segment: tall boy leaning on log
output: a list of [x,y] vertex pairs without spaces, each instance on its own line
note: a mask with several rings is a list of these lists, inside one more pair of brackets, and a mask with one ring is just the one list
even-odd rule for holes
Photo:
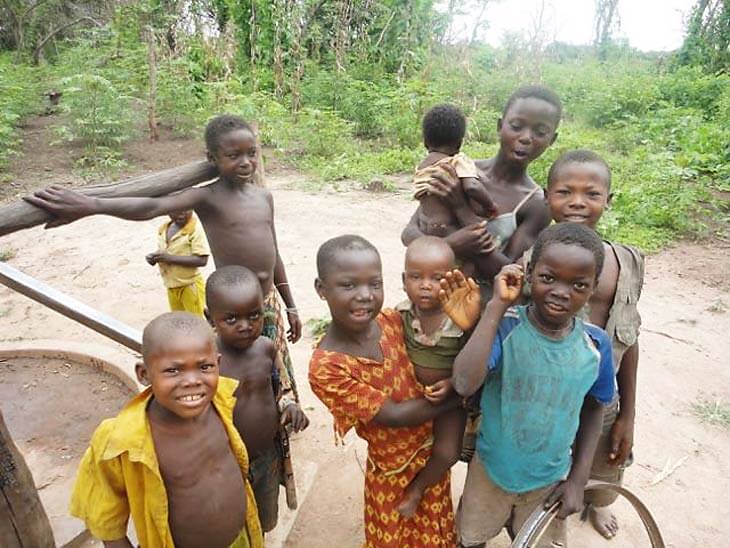
[[[283,364],[280,372],[283,392],[291,394],[282,404],[281,408],[291,405],[299,407],[297,390],[286,339],[293,343],[300,339],[302,326],[290,289],[283,262],[278,249],[274,221],[274,207],[271,192],[254,182],[258,161],[256,137],[253,128],[239,117],[231,115],[221,115],[212,119],[206,127],[205,134],[208,161],[217,167],[219,178],[207,186],[189,188],[177,194],[152,197],[122,197],[108,198],[94,197],[59,186],[52,186],[26,198],[29,203],[43,209],[55,218],[45,226],[51,227],[69,223],[86,216],[104,214],[130,220],[146,220],[175,211],[193,209],[202,223],[209,243],[216,268],[231,265],[245,266],[257,275],[265,296],[265,316],[264,335],[272,339]],[[276,291],[285,303],[289,329],[286,333]]]

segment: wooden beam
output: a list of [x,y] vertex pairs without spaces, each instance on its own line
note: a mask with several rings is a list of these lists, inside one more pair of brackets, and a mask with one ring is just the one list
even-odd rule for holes
[[54,548],[55,544],[50,523],[37,493],[32,475],[23,457],[15,445],[5,424],[1,410],[0,412],[0,545],[4,548]]
[[[216,166],[205,160],[201,160],[177,167],[111,184],[83,187],[77,190],[89,196],[104,197],[152,197],[166,195],[215,178],[219,174]],[[45,211],[22,201],[18,201],[0,208],[0,236],[5,235],[50,221],[53,217]]]

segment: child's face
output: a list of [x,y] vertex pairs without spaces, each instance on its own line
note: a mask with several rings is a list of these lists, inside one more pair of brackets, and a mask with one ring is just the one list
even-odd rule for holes
[[146,358],[144,364],[137,364],[137,377],[142,384],[151,386],[154,398],[159,406],[173,415],[186,420],[197,418],[205,411],[210,404],[217,388],[219,373],[219,355],[211,336],[206,333],[184,333],[175,335],[163,342]]
[[498,130],[500,138],[500,154],[510,162],[521,164],[525,166],[540,156],[554,141],[557,135],[557,110],[555,106],[541,99],[530,97],[515,100],[506,113],[503,119],[498,121]]
[[445,277],[446,273],[454,268],[453,256],[438,248],[420,249],[412,253],[407,253],[403,279],[404,289],[409,299],[419,311],[441,310],[440,302],[438,297],[440,288],[440,280]]
[[327,301],[333,322],[347,332],[360,333],[365,331],[381,310],[384,298],[381,264],[378,255],[370,249],[355,249],[338,252],[323,279],[318,278],[314,283],[318,294]]
[[171,221],[179,226],[184,226],[188,222],[192,215],[192,210],[184,210],[182,211],[173,212],[169,214]]
[[264,321],[263,299],[260,286],[240,286],[220,288],[208,306],[208,313],[210,322],[224,345],[239,350],[244,350],[250,347],[262,333]]
[[547,202],[550,209],[552,218],[557,222],[570,222],[582,224],[594,229],[607,206],[610,202],[611,196],[608,189],[608,173],[603,165],[593,162],[572,162],[561,166],[558,173],[547,189]]
[[531,295],[538,318],[544,326],[554,329],[564,328],[589,299],[595,287],[596,281],[596,267],[595,258],[592,252],[580,246],[557,243],[551,243],[544,247],[541,255],[530,271]]
[[256,155],[257,149],[255,136],[247,129],[236,129],[225,134],[221,137],[218,149],[215,153],[209,154],[209,158],[216,163],[221,177],[231,182],[242,184],[251,182],[257,167]]

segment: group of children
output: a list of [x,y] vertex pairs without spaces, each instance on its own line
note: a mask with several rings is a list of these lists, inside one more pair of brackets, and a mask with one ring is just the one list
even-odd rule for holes
[[[552,165],[544,192],[527,174],[527,166],[555,141],[562,110],[558,96],[541,86],[519,88],[508,100],[498,126],[500,150],[490,161],[474,162],[460,152],[467,121],[457,108],[443,104],[426,113],[423,126],[427,155],[414,176],[419,207],[401,236],[406,246],[403,286],[408,299],[392,309],[385,308],[380,256],[371,242],[353,234],[330,239],[318,249],[315,289],[329,307],[332,321],[311,355],[309,385],[333,415],[338,437],[353,429],[369,443],[364,492],[366,547],[483,546],[505,527],[513,535],[538,506],[560,503],[558,514],[539,546],[566,546],[565,516],[583,510],[599,532],[609,539],[618,531],[609,496],[584,501],[583,490],[589,478],[620,483],[631,457],[640,319],[636,307],[643,281],[643,259],[636,249],[600,240],[595,227],[611,200],[610,169],[597,154],[582,150],[566,152]],[[81,464],[71,508],[107,546],[130,546],[126,531],[131,513],[141,546],[263,546],[263,533],[276,526],[279,486],[283,476],[280,436],[307,428],[308,420],[299,407],[275,292],[285,301],[293,343],[302,331],[276,243],[271,193],[251,183],[256,167],[256,139],[250,127],[235,116],[213,118],[205,132],[208,156],[219,168],[217,182],[162,198],[94,199],[54,186],[28,200],[55,214],[58,224],[100,212],[128,219],[146,219],[170,212],[172,221],[160,229],[160,251],[147,261],[160,264],[172,306],[187,299],[172,292],[183,285],[202,298],[200,283],[174,269],[204,265],[208,250],[201,243],[182,262],[174,250],[175,237],[195,235],[194,209],[206,233],[217,269],[206,282],[204,320],[180,311],[162,315],[146,326],[138,378],[148,388],[96,431]],[[460,456],[471,461],[456,516],[452,506],[449,470]],[[476,452],[469,451],[469,438],[475,438]]]

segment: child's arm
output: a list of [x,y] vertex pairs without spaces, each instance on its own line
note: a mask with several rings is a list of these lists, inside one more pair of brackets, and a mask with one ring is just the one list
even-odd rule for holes
[[506,265],[495,279],[493,296],[487,305],[485,311],[469,339],[457,356],[454,362],[452,379],[454,388],[459,395],[467,397],[475,393],[485,380],[488,370],[498,329],[505,312],[520,296],[523,282],[523,269],[516,265]]
[[419,398],[398,402],[388,399],[384,402],[377,414],[374,416],[373,421],[381,425],[391,427],[408,427],[417,426],[433,419],[444,412],[461,406],[461,400],[456,394],[452,394],[442,402],[434,405],[424,398]]
[[290,328],[287,335],[287,339],[292,343],[296,342],[301,338],[302,326],[298,311],[293,298],[283,262],[281,257],[279,251],[273,217],[274,215],[274,207],[272,195],[269,192],[268,197],[271,209],[272,219],[272,231],[275,247],[276,245],[276,261],[274,269],[274,284],[285,305],[287,314],[287,318]]
[[26,201],[51,213],[56,218],[46,224],[46,228],[58,226],[72,222],[86,216],[97,214],[105,214],[129,220],[145,220],[175,211],[193,209],[203,201],[206,191],[202,188],[192,188],[178,194],[149,198],[94,198],[64,187],[54,185],[46,189],[37,192],[32,196],[25,197]]
[[208,259],[208,255],[189,255],[185,256],[175,255],[171,255],[164,252],[154,252],[147,255],[146,259],[149,264],[154,265],[160,262],[175,265],[189,267],[202,267],[206,266]]
[[638,340],[625,351],[622,357],[620,366],[617,376],[618,389],[620,400],[619,414],[611,430],[611,451],[609,455],[609,462],[617,466],[623,464],[630,455],[633,445],[637,375],[639,352]]
[[595,452],[602,427],[603,405],[589,394],[585,399],[581,410],[580,421],[574,444],[572,457],[573,463],[567,479],[559,484],[546,500],[545,507],[549,507],[557,501],[562,501],[557,515],[557,519],[564,519],[570,515],[583,509],[584,488],[589,478]]

